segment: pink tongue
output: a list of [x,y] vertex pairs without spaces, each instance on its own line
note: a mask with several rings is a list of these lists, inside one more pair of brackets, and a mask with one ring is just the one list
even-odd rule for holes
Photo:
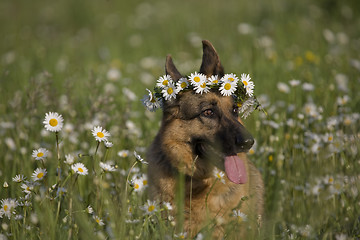
[[229,180],[237,184],[243,184],[247,182],[247,176],[245,166],[243,160],[241,160],[237,155],[233,155],[231,156],[226,156],[225,159],[225,171]]

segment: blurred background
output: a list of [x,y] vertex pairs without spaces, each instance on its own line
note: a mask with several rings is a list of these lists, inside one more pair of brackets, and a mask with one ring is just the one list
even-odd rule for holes
[[[0,184],[9,183],[8,187],[1,187],[0,198],[15,197],[18,193],[11,178],[20,173],[30,175],[37,163],[31,158],[31,150],[41,147],[54,148],[52,137],[43,130],[42,122],[46,112],[53,111],[61,113],[67,125],[62,134],[62,154],[93,151],[96,145],[91,142],[91,128],[96,125],[104,126],[112,135],[114,146],[110,157],[121,169],[128,169],[129,163],[119,160],[117,152],[123,149],[135,150],[143,154],[157,132],[162,112],[148,113],[140,102],[147,88],[152,89],[158,77],[164,74],[165,56],[171,54],[175,64],[183,75],[199,70],[202,56],[201,40],[206,39],[213,43],[227,72],[250,74],[255,84],[255,93],[269,114],[255,113],[244,122],[257,140],[252,160],[262,171],[267,188],[266,212],[270,222],[268,228],[272,238],[297,236],[318,238],[359,237],[358,222],[360,204],[358,194],[359,170],[360,48],[360,2],[356,0],[340,1],[335,0],[301,1],[280,0],[268,1],[257,0],[249,1],[227,0],[167,1],[163,0],[143,1],[88,0],[84,1],[43,1],[1,0],[0,6]],[[346,176],[351,176],[355,185],[348,186],[348,192],[332,193],[331,202],[325,194],[330,185],[321,181],[330,175],[345,189]],[[329,142],[322,142],[312,135],[322,136],[328,133],[338,140],[337,150],[329,150]],[[330,120],[335,121],[334,128],[329,128]],[[324,203],[328,211],[322,209]]]

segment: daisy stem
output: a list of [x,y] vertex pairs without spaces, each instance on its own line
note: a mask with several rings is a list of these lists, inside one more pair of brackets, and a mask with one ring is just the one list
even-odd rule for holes
[[137,161],[135,161],[133,165],[131,167],[127,176],[126,182],[125,193],[126,194],[127,194],[127,190],[129,181],[130,174],[132,170],[135,166],[137,163]]
[[205,200],[206,210],[208,213],[208,198],[210,194],[213,189],[213,188],[218,180],[218,178],[216,178],[214,182],[210,188],[209,192],[207,194]]
[[58,179],[58,183],[60,183],[60,175],[61,171],[60,166],[60,156],[59,145],[59,141],[58,132],[55,133],[56,137],[56,143],[57,151],[58,165],[57,169]]
[[[190,210],[188,211],[190,211],[189,216],[189,223],[191,227],[192,224],[192,214],[191,216],[192,208],[192,193],[193,177],[195,169],[195,165],[198,158],[198,155],[197,155],[194,160],[192,165],[192,169],[190,181],[190,187],[189,206]],[[190,236],[192,236],[192,232],[190,232]]]

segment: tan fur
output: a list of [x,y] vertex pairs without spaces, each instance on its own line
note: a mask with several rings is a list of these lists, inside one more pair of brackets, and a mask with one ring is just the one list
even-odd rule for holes
[[[191,90],[182,92],[175,101],[168,103],[164,106],[164,115],[160,130],[149,150],[147,156],[149,163],[148,172],[150,197],[161,202],[170,202],[175,208],[175,193],[176,183],[179,173],[185,174],[185,187],[184,212],[185,218],[184,229],[191,237],[196,235],[201,229],[207,226],[212,229],[214,238],[221,238],[224,234],[224,226],[233,219],[232,214],[232,209],[239,209],[249,217],[248,223],[242,223],[230,234],[232,238],[244,237],[244,233],[249,226],[253,229],[257,228],[257,218],[263,214],[263,196],[264,188],[262,178],[258,170],[246,157],[246,153],[237,153],[245,163],[248,177],[248,181],[244,184],[237,184],[230,182],[225,175],[225,184],[219,182],[213,183],[217,180],[213,175],[214,165],[205,159],[201,159],[196,153],[191,143],[194,138],[199,137],[204,138],[212,142],[216,141],[215,136],[219,128],[224,125],[221,121],[207,124],[200,118],[186,118],[192,111],[196,112],[197,105],[202,102],[214,103],[220,110],[223,118],[227,118],[236,128],[239,124],[237,119],[230,114],[234,104],[232,97],[224,97],[217,93],[211,92],[203,95],[195,94]],[[202,68],[208,76],[223,70],[215,50],[209,42],[204,41],[204,54]],[[168,56],[166,68],[167,72],[175,78],[181,76],[173,65],[172,61]],[[219,156],[217,161],[222,162]]]

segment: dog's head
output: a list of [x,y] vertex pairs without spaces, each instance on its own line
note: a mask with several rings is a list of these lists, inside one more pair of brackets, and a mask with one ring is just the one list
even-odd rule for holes
[[[164,124],[176,124],[177,131],[181,131],[181,136],[178,140],[186,143],[190,146],[193,156],[198,156],[197,168],[205,174],[214,165],[220,169],[225,170],[228,178],[235,183],[245,183],[247,178],[243,160],[237,154],[241,152],[247,152],[252,146],[254,142],[253,138],[240,121],[238,111],[238,107],[232,96],[223,96],[217,91],[211,91],[207,93],[197,94],[191,90],[180,92],[176,99],[164,102]],[[217,53],[210,42],[203,40],[203,57],[200,72],[208,76],[217,75],[219,79],[224,75],[224,69],[221,64]],[[176,68],[170,56],[166,58],[166,72],[175,82],[183,77]]]

